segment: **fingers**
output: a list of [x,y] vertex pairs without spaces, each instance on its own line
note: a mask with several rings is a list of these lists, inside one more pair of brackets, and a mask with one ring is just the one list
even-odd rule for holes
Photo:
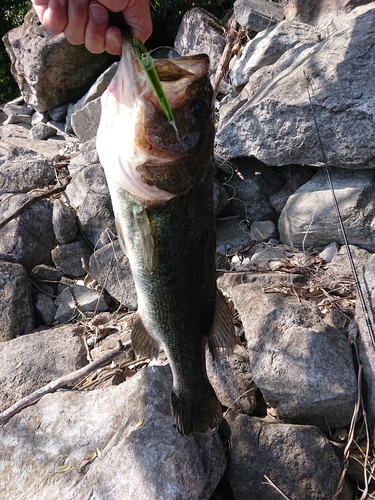
[[63,32],[68,21],[66,0],[32,0],[36,12],[41,22],[45,28],[52,32],[57,34]]
[[86,25],[88,21],[88,8],[89,0],[69,0],[67,7],[68,21],[64,30],[64,35],[72,45],[80,45],[85,43],[85,33]]
[[150,35],[152,31],[152,24],[149,4],[149,0],[32,0],[36,12],[43,26],[53,33],[64,33],[69,42],[74,45],[84,44],[91,53],[100,53],[104,51],[114,55],[121,54],[122,34],[118,26],[109,26],[110,20],[110,12],[117,12],[131,28],[134,36],[139,38],[144,42]]

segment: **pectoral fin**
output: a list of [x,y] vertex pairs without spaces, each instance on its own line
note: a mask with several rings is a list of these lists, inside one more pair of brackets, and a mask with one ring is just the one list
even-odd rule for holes
[[225,298],[219,289],[217,289],[216,296],[216,301],[214,321],[210,332],[208,336],[208,342],[209,348],[215,362],[216,361],[230,355],[234,350],[236,343],[236,339],[234,326],[231,313]]
[[159,354],[160,346],[158,340],[153,337],[148,331],[145,327],[139,314],[137,314],[133,322],[131,336],[132,345],[134,352],[138,355],[142,355],[150,359],[157,358]]
[[142,248],[144,261],[149,272],[152,273],[153,268],[154,250],[154,242],[151,230],[150,223],[146,209],[140,210],[134,210],[134,218],[139,232]]

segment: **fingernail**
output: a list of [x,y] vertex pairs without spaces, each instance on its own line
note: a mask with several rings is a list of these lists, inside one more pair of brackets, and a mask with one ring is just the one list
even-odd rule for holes
[[114,36],[110,34],[106,34],[105,40],[107,41],[105,42],[112,46],[116,46],[120,44],[119,43],[118,37]]
[[100,21],[104,20],[107,14],[107,11],[102,5],[98,4],[91,4],[89,7],[90,14],[92,18],[98,21]]

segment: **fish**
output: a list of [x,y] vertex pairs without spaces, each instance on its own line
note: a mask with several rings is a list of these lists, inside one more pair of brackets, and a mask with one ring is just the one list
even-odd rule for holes
[[171,410],[178,432],[182,435],[207,432],[218,427],[223,419],[222,407],[207,376],[205,354],[207,343],[214,360],[220,359],[233,351],[236,342],[232,317],[225,298],[216,286],[215,253],[215,219],[213,201],[213,187],[214,97],[208,74],[209,58],[204,54],[164,59],[155,59],[154,64],[174,116],[174,124],[169,123],[137,59],[131,37],[124,36],[122,57],[115,75],[101,99],[101,116],[96,142],[99,158],[105,172],[111,197],[120,244],[129,261],[138,299],[138,309],[132,325],[131,339],[135,354],[157,359],[161,347],[166,352],[173,375],[173,384],[170,398]]

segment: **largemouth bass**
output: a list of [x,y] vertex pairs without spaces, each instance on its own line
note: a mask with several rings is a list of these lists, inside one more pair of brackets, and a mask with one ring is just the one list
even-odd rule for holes
[[215,270],[215,223],[213,205],[213,168],[212,155],[214,135],[213,106],[213,92],[207,75],[209,64],[208,56],[204,55],[155,60],[155,66],[174,115],[175,129],[167,120],[137,59],[131,40],[124,36],[123,54],[116,74],[102,98],[102,115],[97,137],[97,149],[108,180],[120,243],[129,260],[138,298],[138,311],[132,327],[132,342],[135,353],[157,358],[161,345],[168,356],[173,375],[173,386],[171,396],[171,409],[179,433],[185,435],[195,432],[205,432],[218,426],[222,420],[222,408],[206,375],[205,350],[207,342],[215,360],[230,353],[235,345],[234,327],[225,299],[216,289]]

